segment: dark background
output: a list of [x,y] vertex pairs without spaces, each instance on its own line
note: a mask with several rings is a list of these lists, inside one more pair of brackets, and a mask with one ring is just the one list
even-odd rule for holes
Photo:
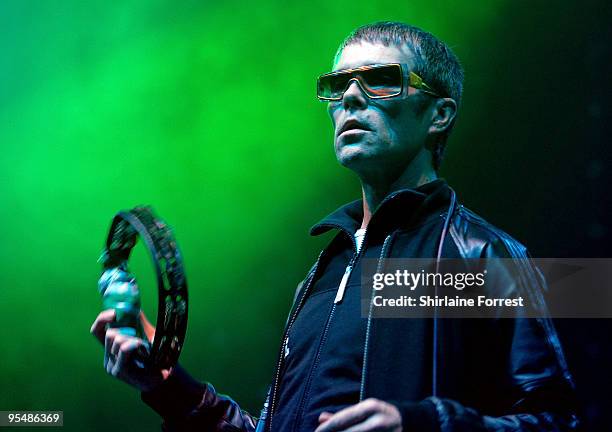
[[[610,257],[612,236],[610,225],[612,170],[612,155],[610,135],[610,84],[612,52],[610,48],[610,8],[600,2],[585,1],[572,3],[516,2],[506,9],[505,18],[489,36],[495,43],[478,48],[490,61],[480,66],[479,75],[496,78],[495,82],[485,78],[487,89],[480,93],[482,100],[470,106],[470,116],[481,116],[482,129],[461,130],[462,139],[471,143],[470,154],[479,154],[478,158],[462,157],[461,149],[450,147],[446,175],[464,195],[467,204],[526,244],[534,257]],[[584,410],[583,414],[587,430],[598,431],[612,430],[611,411],[612,320],[573,320],[555,320]],[[513,54],[502,59],[498,56],[501,52]]]

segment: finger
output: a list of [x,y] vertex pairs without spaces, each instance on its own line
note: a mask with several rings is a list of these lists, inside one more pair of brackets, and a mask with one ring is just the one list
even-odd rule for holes
[[132,337],[124,335],[125,334],[118,333],[115,337],[111,346],[110,353],[112,356],[116,357],[119,353],[122,344],[128,340],[137,339]]
[[110,355],[111,349],[111,348],[116,337],[120,334],[118,330],[115,328],[111,328],[106,331],[104,342],[105,348],[105,352]]
[[127,336],[121,333],[120,329],[116,328],[111,328],[106,331],[106,335],[104,338],[104,351],[108,356],[115,357],[119,351],[119,347],[121,346],[121,342],[127,338],[132,336]]
[[115,358],[107,354],[105,354],[105,366],[104,366],[107,373],[110,374],[115,364]]
[[335,414],[317,428],[315,432],[332,432],[341,431],[349,427],[357,424],[375,413],[378,407],[377,401],[373,399],[368,399],[357,404],[344,409]]
[[402,430],[402,421],[400,413],[394,406],[382,401],[373,398],[374,406],[374,410],[372,414],[363,421],[343,430],[342,432],[392,432],[390,431],[398,432]]
[[150,322],[147,318],[143,311],[140,311],[140,317],[143,329],[144,332],[149,342],[152,343],[154,338],[156,329]]
[[395,425],[391,425],[389,421],[386,421],[383,415],[379,414],[375,414],[361,422],[342,430],[342,432],[380,432],[387,431],[396,430]]
[[329,412],[322,412],[319,417],[318,420],[320,424],[325,422],[330,419],[333,415],[333,413]]
[[111,375],[117,377],[128,368],[131,361],[132,361],[138,351],[139,347],[143,345],[143,340],[135,338],[130,338],[122,343],[118,352],[115,363],[111,369]]
[[100,341],[100,343],[104,344],[104,339],[105,333],[107,329],[107,324],[111,323],[115,321],[115,309],[108,309],[101,312],[96,318],[91,327],[90,332],[93,335]]

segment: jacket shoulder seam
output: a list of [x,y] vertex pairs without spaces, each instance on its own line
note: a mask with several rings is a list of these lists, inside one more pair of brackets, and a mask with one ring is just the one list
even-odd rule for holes
[[[483,241],[490,243],[493,238],[499,239],[504,244],[511,258],[524,258],[528,256],[526,247],[520,242],[501,229],[491,224],[462,205],[460,205],[458,209],[458,217],[465,219],[469,223],[476,225],[485,231],[492,239],[483,238]],[[454,225],[451,224],[451,235],[458,246],[463,253],[466,253],[465,249],[461,243],[459,238],[457,238],[459,234]]]

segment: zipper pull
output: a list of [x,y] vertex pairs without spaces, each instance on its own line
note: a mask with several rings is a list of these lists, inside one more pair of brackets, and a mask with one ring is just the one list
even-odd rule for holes
[[336,304],[342,301],[346,287],[352,268],[352,263],[346,267],[346,268],[343,276],[340,283],[334,302]]

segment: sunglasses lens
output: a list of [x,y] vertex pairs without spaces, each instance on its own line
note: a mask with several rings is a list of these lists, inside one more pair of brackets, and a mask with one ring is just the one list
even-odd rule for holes
[[318,83],[317,93],[319,97],[326,99],[340,99],[347,86],[347,83],[351,77],[349,73],[341,73],[343,74],[331,75],[324,75],[319,78]]
[[388,97],[401,94],[402,88],[402,73],[400,65],[386,65],[347,72],[325,75],[319,77],[317,89],[318,98],[330,100],[337,100],[341,99],[348,86],[349,81],[355,78],[359,80],[361,86],[370,97]]
[[402,73],[399,65],[387,65],[366,70],[360,73],[361,78],[361,82],[369,96],[374,97],[387,97],[400,94],[402,89]]

